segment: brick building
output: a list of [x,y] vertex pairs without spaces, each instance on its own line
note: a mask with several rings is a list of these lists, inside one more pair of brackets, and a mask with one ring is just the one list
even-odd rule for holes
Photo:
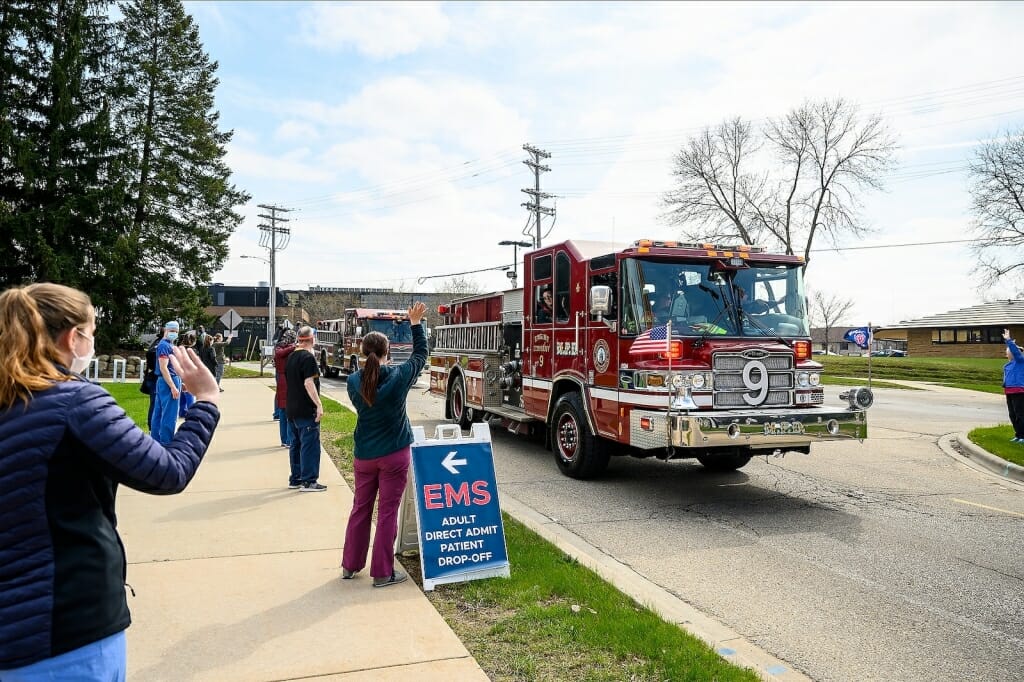
[[877,342],[905,340],[908,355],[914,357],[957,357],[1002,358],[1004,353],[1002,334],[1004,328],[1008,328],[1019,344],[1024,345],[1024,300],[1002,300],[906,321],[893,325],[877,328],[874,335]]

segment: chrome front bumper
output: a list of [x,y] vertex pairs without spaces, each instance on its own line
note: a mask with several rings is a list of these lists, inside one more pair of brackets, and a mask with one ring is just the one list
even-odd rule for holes
[[822,406],[796,409],[784,409],[753,413],[740,411],[693,411],[686,413],[640,410],[633,410],[630,415],[630,444],[643,450],[672,446],[677,448],[746,447],[757,449],[782,449],[804,447],[816,442],[837,440],[862,439],[867,437],[866,411]]

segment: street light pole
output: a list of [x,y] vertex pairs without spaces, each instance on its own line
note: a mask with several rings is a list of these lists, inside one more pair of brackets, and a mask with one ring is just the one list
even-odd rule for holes
[[533,246],[533,242],[526,241],[504,240],[497,244],[501,246],[513,246],[513,269],[511,273],[507,273],[511,280],[512,287],[517,289],[517,270],[518,260],[517,251],[518,247],[522,247],[527,248]]
[[240,258],[247,259],[253,259],[262,261],[270,266],[270,277],[268,293],[269,314],[268,323],[268,329],[271,333],[267,340],[269,346],[272,340],[272,334],[274,323],[274,266],[272,261],[273,257],[273,252],[271,252],[271,260],[256,256],[246,255],[241,255]]

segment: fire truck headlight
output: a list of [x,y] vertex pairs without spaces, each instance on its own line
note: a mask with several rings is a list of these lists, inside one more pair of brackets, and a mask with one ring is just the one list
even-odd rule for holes
[[686,377],[681,374],[674,374],[671,379],[672,386],[676,389],[680,389],[686,385]]
[[696,389],[700,389],[704,388],[706,384],[706,380],[705,375],[701,373],[698,373],[691,376],[691,383],[692,387]]
[[797,375],[797,382],[800,387],[806,387],[810,386],[809,374],[806,372],[802,372]]
[[821,381],[821,373],[809,373],[809,381],[811,386],[815,387],[819,385]]

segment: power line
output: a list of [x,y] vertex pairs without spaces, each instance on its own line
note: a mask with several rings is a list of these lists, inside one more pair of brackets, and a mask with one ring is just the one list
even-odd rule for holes
[[[339,213],[334,207],[339,203],[370,203],[399,199],[435,187],[441,183],[457,183],[487,176],[518,164],[511,156],[515,152],[503,151],[452,166],[386,182],[361,187],[343,192],[293,199],[289,204],[313,209],[307,217],[335,217],[359,211],[389,210],[392,206],[342,209]],[[1024,97],[1024,75],[1019,75],[873,101],[867,105],[888,105],[890,116],[911,115],[919,116],[932,113],[940,107],[962,107]],[[554,148],[563,157],[583,157],[579,160],[567,161],[564,165],[600,165],[606,161],[587,160],[650,147],[679,146],[690,134],[705,129],[707,125],[643,134],[628,134],[555,140],[545,143],[547,147]],[[930,128],[1021,113],[1024,109],[1016,109],[995,114],[920,125],[916,128]],[[666,164],[672,155],[668,154],[653,159],[625,160],[619,162]],[[399,201],[394,206],[401,206],[440,197],[436,192],[427,196]],[[469,188],[491,183],[511,176],[504,175],[473,185]],[[749,121],[755,123],[768,121],[768,116]]]
[[974,239],[960,239],[910,243],[892,244],[870,245],[811,249],[810,253],[833,251],[846,251],[897,248],[938,245],[945,245],[965,243],[995,242],[1010,241],[1014,238],[1007,237],[1003,238],[997,237],[998,238]]

